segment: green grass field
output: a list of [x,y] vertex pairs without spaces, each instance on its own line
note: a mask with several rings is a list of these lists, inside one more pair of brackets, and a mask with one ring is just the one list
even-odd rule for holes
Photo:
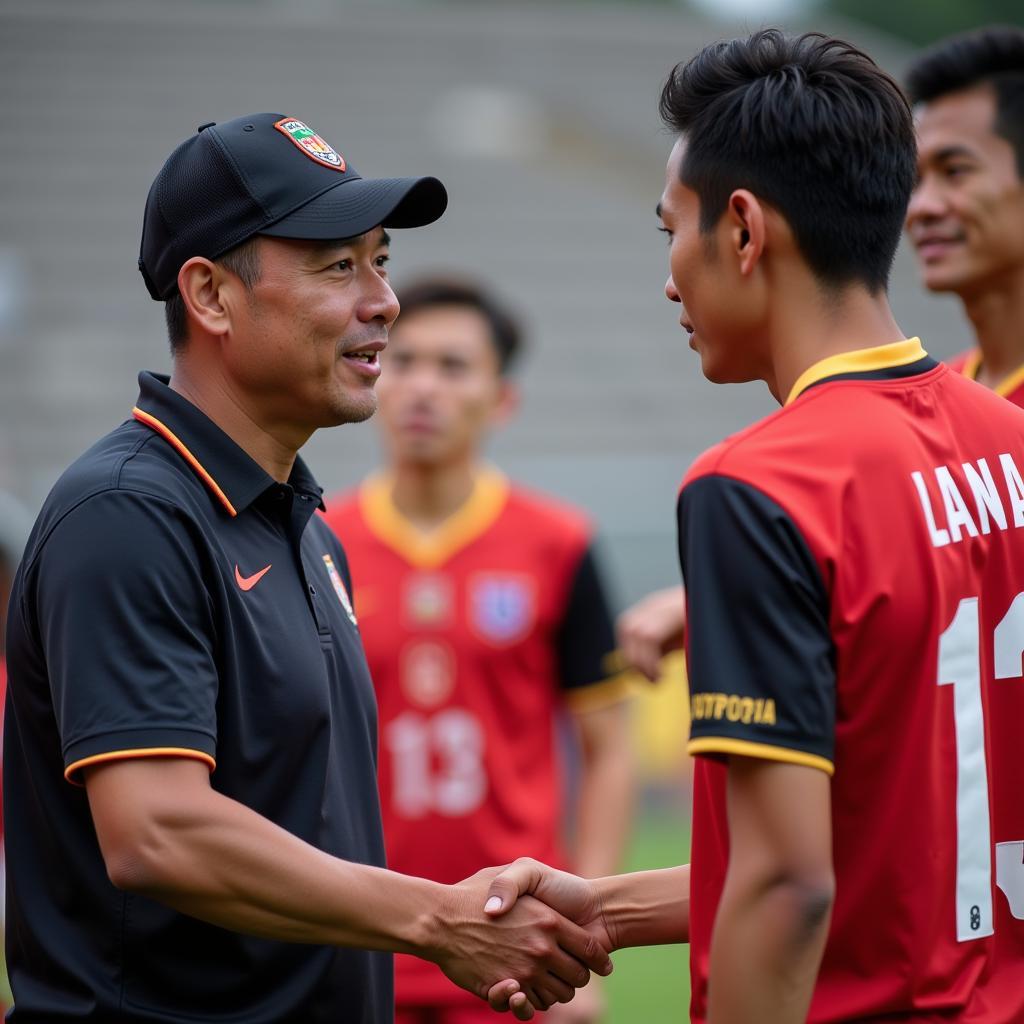
[[[607,982],[610,1010],[607,1024],[677,1024],[688,1019],[689,985],[688,945],[675,945],[622,950],[614,955],[615,971]],[[638,821],[627,866],[630,871],[669,866],[687,862],[689,855],[689,838],[688,823],[673,815],[658,816],[649,814]]]

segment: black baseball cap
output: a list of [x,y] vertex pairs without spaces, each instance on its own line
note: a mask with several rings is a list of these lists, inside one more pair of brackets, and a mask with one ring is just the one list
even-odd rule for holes
[[146,205],[138,266],[152,298],[161,302],[176,294],[178,270],[190,257],[201,256],[213,260],[256,234],[299,239],[341,239],[360,235],[379,225],[397,228],[424,226],[438,219],[447,207],[447,192],[440,181],[432,177],[363,179],[341,154],[301,120],[274,112],[244,116],[222,124],[204,124],[172,153],[152,183]]

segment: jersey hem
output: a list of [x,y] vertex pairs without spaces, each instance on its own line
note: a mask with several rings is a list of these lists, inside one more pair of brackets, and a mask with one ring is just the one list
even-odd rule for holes
[[815,768],[825,772],[828,776],[833,776],[835,769],[832,761],[821,756],[783,747],[751,741],[722,737],[703,737],[689,740],[686,751],[692,756],[708,753],[715,754],[733,754]]

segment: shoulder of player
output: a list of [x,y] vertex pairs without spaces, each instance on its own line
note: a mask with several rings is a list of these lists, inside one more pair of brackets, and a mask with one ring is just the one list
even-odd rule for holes
[[528,525],[529,533],[535,537],[564,542],[571,545],[584,545],[590,541],[594,533],[591,521],[585,511],[566,501],[534,490],[512,482],[509,486],[504,516]]
[[336,535],[364,529],[363,513],[360,502],[360,489],[356,488],[330,494],[324,498],[325,511],[319,516]]

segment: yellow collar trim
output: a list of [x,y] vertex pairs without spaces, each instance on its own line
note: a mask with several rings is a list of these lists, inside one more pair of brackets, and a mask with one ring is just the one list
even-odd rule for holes
[[915,337],[895,343],[837,354],[826,358],[814,364],[802,373],[793,386],[784,405],[788,405],[813,384],[828,377],[845,373],[861,373],[906,365],[926,357],[927,353],[923,348],[919,338]]
[[[1015,391],[1024,383],[1024,364],[1010,373],[992,389],[994,393],[1002,397],[1007,397]],[[972,380],[977,381],[982,362],[982,354],[980,349],[975,349],[968,356],[962,369],[962,374]]]
[[371,531],[383,542],[418,569],[435,569],[484,533],[496,520],[506,505],[509,487],[505,476],[493,468],[486,468],[477,473],[471,495],[456,512],[436,528],[429,531],[419,529],[397,510],[392,497],[393,477],[382,474],[369,478],[360,489],[359,502],[363,516]]

